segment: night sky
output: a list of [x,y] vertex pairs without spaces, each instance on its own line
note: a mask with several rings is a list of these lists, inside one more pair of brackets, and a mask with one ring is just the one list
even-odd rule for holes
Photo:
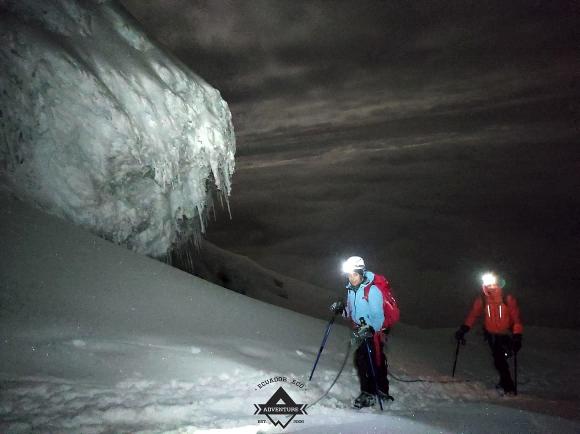
[[580,3],[573,1],[323,1],[123,0],[124,4],[150,35],[221,92],[232,112],[238,146],[231,204],[233,220],[223,211],[211,225],[206,238],[220,247],[247,256],[266,267],[301,280],[341,291],[340,261],[353,254],[363,256],[371,270],[388,275],[400,301],[404,321],[424,325],[459,325],[479,287],[478,274],[492,267],[507,279],[507,290],[518,295],[527,324],[580,327],[580,285]]

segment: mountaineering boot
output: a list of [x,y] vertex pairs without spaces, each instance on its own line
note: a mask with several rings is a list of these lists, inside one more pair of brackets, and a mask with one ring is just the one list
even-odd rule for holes
[[353,405],[354,407],[359,409],[365,407],[370,407],[374,405],[375,403],[375,399],[374,395],[372,395],[366,392],[362,392],[354,401]]
[[515,389],[512,385],[512,387],[505,387],[498,383],[495,387],[496,391],[500,397],[509,396],[515,396]]

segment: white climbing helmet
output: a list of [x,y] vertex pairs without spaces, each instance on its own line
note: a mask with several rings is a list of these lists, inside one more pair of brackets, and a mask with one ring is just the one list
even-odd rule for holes
[[363,258],[362,258],[358,256],[351,256],[343,263],[342,268],[343,273],[348,274],[358,270],[363,271],[365,270],[365,264]]

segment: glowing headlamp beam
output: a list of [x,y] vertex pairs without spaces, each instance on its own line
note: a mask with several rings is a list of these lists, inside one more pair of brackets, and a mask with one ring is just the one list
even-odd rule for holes
[[482,281],[484,286],[489,286],[497,284],[497,276],[496,276],[492,273],[486,273],[482,275]]
[[352,265],[345,261],[342,265],[342,272],[345,274],[349,274],[353,272],[354,270],[352,266]]

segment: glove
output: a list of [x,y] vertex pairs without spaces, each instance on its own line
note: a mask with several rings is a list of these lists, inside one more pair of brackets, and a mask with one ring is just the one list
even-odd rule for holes
[[514,353],[518,353],[522,346],[522,334],[514,334],[512,337],[512,349]]
[[372,326],[368,325],[364,325],[360,327],[353,331],[353,336],[358,340],[363,340],[372,337],[374,333],[374,330]]
[[338,300],[331,304],[330,309],[334,314],[342,314],[344,310],[345,306],[344,302],[342,300]]
[[463,344],[465,344],[465,335],[470,329],[470,327],[464,324],[460,326],[460,327],[455,333],[455,339]]

